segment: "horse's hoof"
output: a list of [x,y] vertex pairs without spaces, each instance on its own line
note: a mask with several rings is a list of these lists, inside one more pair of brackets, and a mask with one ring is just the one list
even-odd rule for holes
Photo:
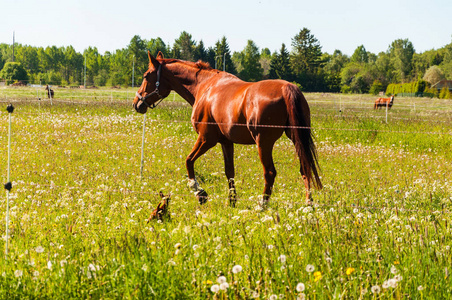
[[229,204],[230,206],[235,208],[236,206],[237,199],[237,195],[235,191],[231,189],[229,195]]
[[206,203],[208,199],[208,195],[206,191],[205,190],[201,190],[196,193],[196,196],[198,200],[199,204],[201,204],[201,205]]

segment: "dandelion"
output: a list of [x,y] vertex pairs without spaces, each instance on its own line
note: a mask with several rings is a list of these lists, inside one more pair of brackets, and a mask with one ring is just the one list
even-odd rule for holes
[[22,277],[23,273],[23,271],[21,270],[16,270],[14,273],[15,277]]
[[346,270],[346,274],[349,275],[350,275],[356,270],[354,268],[350,267],[349,266]]
[[232,272],[235,274],[238,273],[242,271],[242,267],[240,265],[236,265],[232,268]]
[[315,273],[314,271],[314,282],[315,282],[319,281],[322,277],[322,275],[320,271],[316,271]]
[[391,273],[393,274],[397,274],[398,272],[397,268],[394,266],[392,266],[390,270]]
[[381,290],[380,286],[376,285],[374,286],[372,286],[371,291],[373,294],[377,294],[381,292]]
[[332,263],[332,259],[329,257],[328,257],[325,259],[327,263],[331,264]]
[[424,290],[425,288],[421,285],[419,286],[418,286],[417,290],[420,291]]
[[177,249],[178,249],[183,245],[181,243],[177,243],[173,246]]
[[145,264],[144,263],[141,269],[145,272],[148,272],[148,266]]
[[222,290],[227,290],[229,288],[229,284],[226,282],[224,282],[220,284],[219,288]]
[[314,271],[315,269],[315,267],[313,265],[309,264],[306,266],[306,271],[310,273]]
[[397,286],[397,280],[393,278],[388,280],[388,285],[393,288],[396,288]]
[[217,293],[219,291],[220,287],[219,285],[215,284],[213,285],[212,285],[210,289],[213,293]]
[[278,259],[282,264],[285,264],[286,260],[286,256],[284,255],[280,255]]
[[217,283],[221,284],[227,281],[226,277],[225,276],[221,276],[217,278]]
[[210,280],[206,280],[208,281],[203,281],[203,284],[210,285],[214,283]]
[[382,288],[385,289],[389,288],[390,286],[388,281],[384,281],[382,285]]
[[39,271],[35,270],[33,273],[34,278],[35,277],[38,277],[40,275]]
[[199,247],[199,246],[195,244],[194,246],[193,244],[193,251],[196,251]]
[[37,246],[35,249],[36,252],[39,253],[43,253],[44,252],[44,248],[41,246]]
[[305,300],[306,299],[306,295],[304,293],[300,293],[297,297],[296,299],[299,300]]
[[52,270],[52,265],[53,265],[51,261],[49,260],[47,263],[47,268],[50,270]]
[[270,300],[277,300],[278,298],[278,296],[274,294],[270,296],[269,299]]
[[252,295],[253,298],[259,298],[259,293],[256,291],[254,291]]
[[299,292],[303,292],[305,290],[305,286],[304,283],[298,283],[296,287],[296,290]]

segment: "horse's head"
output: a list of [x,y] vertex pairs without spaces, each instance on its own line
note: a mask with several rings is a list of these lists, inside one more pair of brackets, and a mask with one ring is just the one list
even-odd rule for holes
[[148,70],[144,73],[143,77],[143,81],[133,101],[133,106],[137,112],[142,113],[146,113],[148,108],[154,108],[156,103],[161,100],[168,96],[171,91],[171,89],[168,84],[162,84],[162,75],[163,71],[162,64],[163,56],[161,52],[158,53],[157,58],[154,58],[148,51],[149,61],[149,66]]

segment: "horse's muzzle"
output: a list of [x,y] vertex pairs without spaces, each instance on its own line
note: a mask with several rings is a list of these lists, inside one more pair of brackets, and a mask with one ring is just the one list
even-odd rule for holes
[[136,98],[133,104],[134,109],[139,113],[143,114],[147,112],[148,106],[141,100],[139,100]]

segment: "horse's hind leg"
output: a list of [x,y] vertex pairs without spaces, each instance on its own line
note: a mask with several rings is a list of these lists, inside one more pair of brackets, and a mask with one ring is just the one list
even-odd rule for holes
[[229,192],[228,196],[230,205],[233,207],[235,207],[237,199],[237,195],[236,192],[234,179],[235,175],[234,162],[234,147],[232,142],[228,141],[224,142],[221,142],[224,159],[225,169],[225,174],[228,180],[229,188]]
[[204,204],[207,200],[208,195],[206,191],[200,187],[195,177],[194,166],[195,160],[205,153],[211,148],[216,145],[216,142],[212,142],[207,140],[204,136],[200,134],[191,152],[188,156],[186,160],[186,166],[189,180],[188,185],[190,189],[194,192],[200,204]]

